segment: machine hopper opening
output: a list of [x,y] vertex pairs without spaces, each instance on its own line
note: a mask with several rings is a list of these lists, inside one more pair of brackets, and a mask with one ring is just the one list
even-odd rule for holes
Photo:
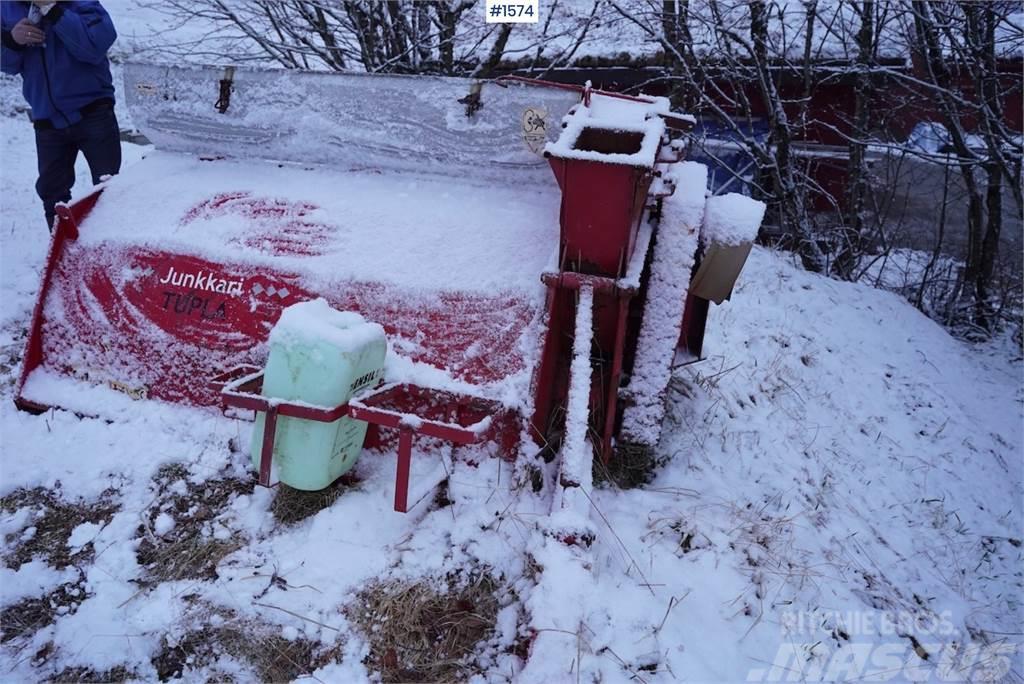
[[582,129],[573,146],[575,150],[594,152],[605,154],[634,154],[640,151],[644,137],[644,133],[636,132],[629,132],[589,126]]

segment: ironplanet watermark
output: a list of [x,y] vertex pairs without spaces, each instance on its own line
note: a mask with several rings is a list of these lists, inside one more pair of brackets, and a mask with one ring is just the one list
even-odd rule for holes
[[772,660],[750,670],[747,676],[747,682],[825,682],[848,681],[880,682],[901,681],[924,682],[999,682],[1013,671],[1020,671],[1023,650],[1020,635],[988,632],[973,637],[959,629],[950,611],[931,613],[867,610],[863,611],[815,611],[787,611],[781,615],[780,625],[784,638]]

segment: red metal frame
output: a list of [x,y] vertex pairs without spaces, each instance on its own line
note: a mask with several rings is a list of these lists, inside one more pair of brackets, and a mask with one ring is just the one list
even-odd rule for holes
[[[520,339],[541,308],[531,297],[503,293],[441,292],[428,300],[395,298],[380,282],[341,280],[324,282],[296,272],[249,263],[214,260],[127,242],[97,243],[77,240],[79,226],[98,199],[98,192],[68,207],[58,207],[58,220],[43,273],[27,340],[16,396],[19,408],[40,412],[59,402],[59,397],[25,392],[31,373],[42,366],[60,376],[136,391],[148,398],[197,406],[218,406],[220,397],[204,382],[194,382],[238,365],[262,363],[267,334],[286,306],[322,296],[336,309],[354,311],[383,324],[388,337],[415,338],[425,330],[430,332],[408,358],[448,370],[458,380],[483,386],[524,370]],[[302,237],[320,230],[303,202],[285,206],[280,201],[238,193],[220,193],[187,211],[180,219],[180,230],[188,231],[197,212],[232,212],[246,220],[261,241],[265,238],[276,252],[300,256],[308,252]],[[232,283],[238,290],[226,292],[196,284],[199,279]],[[51,305],[61,308],[62,316],[45,316]],[[466,352],[473,345],[490,351],[467,356]],[[161,339],[159,354],[154,351],[153,339]]]
[[[395,511],[407,513],[413,435],[418,434],[464,445],[493,440],[506,428],[511,412],[499,402],[446,391],[406,384],[386,385],[338,406],[326,407],[270,398],[262,396],[263,371],[254,366],[242,365],[215,377],[209,383],[220,391],[222,405],[265,413],[259,472],[259,484],[270,487],[270,473],[278,417],[282,416],[322,422],[333,422],[345,416],[381,427],[398,430],[398,453],[394,505]],[[423,414],[413,416],[400,408],[415,402]]]
[[[561,83],[542,79],[538,79],[514,75],[506,75],[496,78],[492,82],[502,87],[506,87],[507,82],[514,82],[543,87],[547,87],[572,91],[580,93],[585,106],[590,106],[591,94],[597,94],[607,97],[651,104],[655,101],[649,97],[641,96],[633,96],[617,92],[594,89],[589,86]],[[682,131],[691,131],[695,124],[688,119],[671,113],[659,113],[669,127]]]
[[617,403],[623,363],[623,352],[625,347],[626,325],[629,306],[629,296],[623,296],[618,299],[615,339],[612,358],[613,364],[610,372],[605,403],[605,412],[600,451],[603,462],[607,465],[611,457],[612,451],[612,441],[617,413]]
[[[575,315],[575,291],[587,285],[594,290],[594,344],[600,369],[592,389],[590,412],[593,428],[602,436],[597,448],[604,463],[610,460],[618,413],[618,393],[624,367],[632,365],[637,336],[628,334],[630,301],[640,291],[649,240],[640,240],[640,228],[648,202],[671,195],[675,185],[667,184],[663,191],[652,196],[649,190],[657,169],[546,155],[563,194],[560,209],[560,271],[542,274],[542,280],[548,287],[547,309],[548,327],[535,387],[535,411],[530,423],[542,442],[556,436],[560,427],[558,409],[568,392],[572,347],[570,332]],[[625,144],[616,136],[637,134],[601,130],[602,137],[589,143],[613,151]],[[586,99],[589,89],[509,76],[506,80],[581,91]],[[673,157],[664,157],[660,146],[656,155],[657,163],[678,161],[684,151],[675,149]],[[652,100],[613,93],[602,94],[645,103]]]
[[[322,294],[338,309],[355,310],[384,324],[388,334],[412,338],[424,330],[431,331],[412,360],[448,369],[459,379],[480,386],[523,370],[520,333],[538,313],[535,302],[444,293],[434,309],[417,302],[403,309],[381,293],[379,283],[317,283],[314,289],[298,274],[209,261],[196,256],[153,251],[141,246],[76,244],[79,223],[95,204],[102,189],[68,207],[61,206],[34,310],[16,400],[21,409],[40,411],[49,408],[25,398],[23,391],[31,372],[41,366],[69,376],[79,369],[60,365],[83,337],[98,332],[103,344],[91,345],[85,369],[99,368],[113,380],[134,379],[134,368],[143,368],[139,381],[151,398],[197,405],[223,405],[266,413],[260,482],[268,483],[278,416],[330,422],[346,415],[372,424],[365,441],[369,447],[380,445],[380,430],[397,430],[396,510],[406,510],[413,438],[418,433],[463,445],[497,437],[503,457],[516,453],[522,426],[518,414],[514,426],[502,418],[513,414],[494,402],[469,408],[476,398],[401,385],[331,408],[268,399],[259,395],[262,376],[255,365],[223,375],[215,389],[193,379],[213,375],[223,368],[259,363],[267,332],[286,306]],[[650,183],[657,170],[587,161],[549,158],[562,193],[560,270],[540,275],[548,289],[547,322],[541,357],[534,371],[534,413],[530,420],[539,444],[558,435],[558,408],[567,396],[576,290],[588,285],[594,289],[594,344],[597,373],[591,399],[592,428],[602,436],[598,449],[607,462],[618,421],[618,392],[622,374],[633,365],[639,322],[635,297],[644,295],[644,259],[649,239],[641,240],[643,212],[650,201],[670,193],[650,194]],[[260,244],[269,239],[279,253],[301,255],[310,253],[306,238],[324,228],[312,219],[313,205],[284,206],[280,201],[235,193],[216,195],[192,208],[179,221],[185,231],[197,215],[232,211],[247,220]],[[681,345],[699,354],[708,303],[687,302]],[[204,274],[237,284],[245,299],[212,293],[170,279],[172,274]],[[651,99],[514,76],[497,79],[576,91],[587,101],[591,93],[648,104]],[[144,324],[147,333],[172,338],[157,359],[140,330]],[[44,312],[48,293],[57,298],[67,315],[47,321]],[[110,277],[126,264],[142,276],[125,283]],[[658,149],[657,163],[675,162],[683,150]],[[465,359],[464,350],[477,345],[492,351]],[[482,434],[478,423],[490,415],[494,424]]]
[[102,187],[71,205],[60,204],[56,208],[56,219],[44,267],[38,296],[34,307],[20,375],[15,396],[15,404],[19,409],[35,413],[42,412],[50,408],[25,399],[21,394],[31,372],[41,365],[43,360],[42,338],[43,312],[45,300],[45,293],[49,291],[55,270],[60,260],[66,242],[77,239],[79,235],[78,224],[92,209],[103,191]]

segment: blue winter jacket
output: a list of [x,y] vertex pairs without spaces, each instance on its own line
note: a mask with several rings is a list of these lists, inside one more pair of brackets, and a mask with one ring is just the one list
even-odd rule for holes
[[24,96],[31,107],[33,120],[49,120],[56,128],[64,128],[81,121],[80,109],[97,100],[114,97],[114,88],[106,53],[116,38],[116,32],[108,14],[99,2],[58,2],[42,19],[39,25],[46,33],[45,44],[37,46],[22,46],[14,42],[10,32],[17,23],[28,15],[31,3],[4,1],[0,3],[0,24],[2,43],[0,67],[4,73],[22,75]]

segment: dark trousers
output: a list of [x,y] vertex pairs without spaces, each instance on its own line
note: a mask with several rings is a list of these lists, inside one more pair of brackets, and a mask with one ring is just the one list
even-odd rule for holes
[[83,153],[89,166],[94,184],[99,183],[104,176],[118,174],[121,164],[121,153],[119,129],[113,107],[86,114],[80,122],[63,129],[49,128],[35,130],[39,177],[36,184],[36,190],[43,203],[47,224],[52,231],[56,203],[71,200],[71,189],[75,181],[75,162],[79,152]]

